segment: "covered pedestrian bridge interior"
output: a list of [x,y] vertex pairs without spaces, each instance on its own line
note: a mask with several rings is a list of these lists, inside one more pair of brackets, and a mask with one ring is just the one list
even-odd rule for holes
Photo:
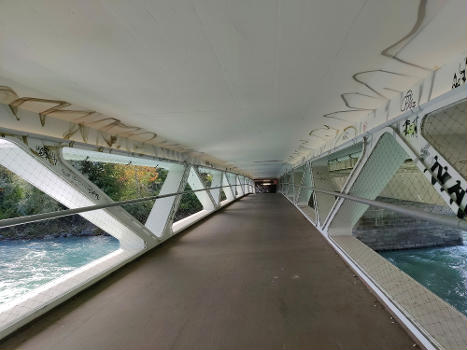
[[[0,349],[192,348],[433,349],[465,349],[467,345],[467,308],[436,292],[381,253],[431,247],[463,247],[467,229],[466,40],[465,2],[458,0],[350,1],[117,1],[81,2],[69,1],[4,1],[0,6],[0,244],[9,244],[0,266],[11,275],[0,280],[0,344]],[[35,275],[54,246],[64,247],[59,274],[57,262],[40,284],[22,283],[23,291],[12,297],[26,270],[25,260],[7,260],[15,249],[37,259]],[[461,284],[447,287],[447,294],[467,295]],[[114,248],[95,254],[96,246],[104,241]],[[449,270],[465,279],[461,266]],[[442,280],[442,273],[433,271],[432,275]]]

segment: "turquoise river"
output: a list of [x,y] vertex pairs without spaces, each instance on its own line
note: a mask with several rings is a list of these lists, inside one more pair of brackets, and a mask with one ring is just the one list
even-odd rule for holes
[[[22,241],[24,240],[0,241],[0,304],[7,303],[39,286],[44,284],[117,249],[119,245],[117,240],[109,236],[97,236],[93,237],[72,237],[38,240]],[[467,245],[462,246],[382,252],[381,255],[463,313],[467,315]]]

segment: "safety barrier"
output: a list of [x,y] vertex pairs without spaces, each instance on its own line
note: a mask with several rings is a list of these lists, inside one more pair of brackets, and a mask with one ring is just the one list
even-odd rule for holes
[[[465,295],[464,252],[462,244],[467,232],[466,209],[466,181],[467,143],[465,110],[467,102],[465,90],[450,92],[410,113],[353,140],[352,144],[308,160],[283,174],[278,182],[280,190],[322,233],[342,256],[359,274],[399,320],[423,347],[434,349],[465,349],[467,345],[467,312]],[[455,249],[458,265],[432,264],[428,266],[414,260],[407,264],[396,260],[397,250],[449,246],[461,245],[460,248],[433,248],[427,252],[445,252],[449,249]],[[421,272],[429,272],[434,283],[420,278]],[[411,266],[419,267],[419,271],[410,271]],[[410,251],[414,255],[424,251]]]

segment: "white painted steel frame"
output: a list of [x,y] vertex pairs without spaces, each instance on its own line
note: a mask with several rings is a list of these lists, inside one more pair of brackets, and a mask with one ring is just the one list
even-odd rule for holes
[[[411,315],[406,314],[398,308],[391,299],[365,271],[362,267],[347,254],[344,249],[332,240],[332,235],[341,230],[351,235],[351,227],[340,224],[332,226],[335,221],[346,198],[338,198],[334,201],[328,215],[325,219],[314,222],[299,206],[296,197],[290,197],[290,185],[294,185],[291,180],[295,171],[307,164],[311,164],[311,176],[314,176],[313,165],[333,154],[357,143],[363,142],[363,151],[361,157],[349,176],[341,192],[345,196],[351,192],[352,185],[360,175],[365,164],[381,136],[387,133],[391,135],[425,175],[429,179],[436,175],[428,171],[433,163],[433,155],[436,154],[453,176],[453,180],[458,181],[466,188],[466,181],[444,157],[437,152],[430,151],[435,149],[421,134],[420,126],[426,115],[467,99],[467,84],[459,88],[449,91],[423,104],[414,112],[407,112],[389,122],[385,123],[365,134],[341,145],[333,150],[319,156],[306,161],[283,174],[279,180],[281,193],[316,227],[336,251],[360,277],[380,300],[417,341],[421,346],[427,349],[438,349],[439,345],[416,321],[411,319]],[[400,132],[400,126],[404,120],[418,118],[418,143],[412,142],[408,139],[404,139]],[[447,194],[446,188],[436,182],[434,187],[448,205],[456,212],[459,206],[453,205],[453,198]],[[320,200],[316,199],[316,206],[320,206]],[[462,203],[465,209],[466,196]],[[331,192],[325,190],[326,194],[328,197]],[[299,186],[303,187],[303,178]],[[426,156],[427,150],[430,157]]]
[[378,284],[373,281],[371,277],[367,275],[363,269],[349,256],[346,253],[340,246],[333,241],[326,231],[324,231],[312,221],[304,211],[289,199],[286,197],[309,222],[314,225],[330,245],[348,265],[359,277],[378,299],[404,327],[414,339],[416,339],[418,344],[427,350],[439,350],[431,342],[393,302],[390,297],[385,294],[384,291],[379,288]]
[[[195,193],[203,206],[203,210],[177,222],[172,221],[178,207],[181,195],[157,199],[144,226],[120,207],[106,208],[80,214],[100,228],[117,238],[121,245],[120,249],[57,279],[0,308],[0,338],[4,337],[97,281],[205,217],[247,194],[252,193],[251,186],[246,186],[237,175],[220,169],[211,169],[221,174],[215,178],[219,182],[228,177],[234,177],[237,182],[232,185],[241,188],[236,197],[231,185],[226,192],[227,200],[220,202],[213,197],[211,189],[207,188],[200,177],[197,165],[157,159],[144,156],[127,155],[123,152],[108,152],[99,148],[99,154],[105,154],[109,162],[113,157],[129,157],[147,166],[151,161],[155,165],[162,162],[169,172],[159,194],[165,194],[183,191],[187,183],[193,188],[199,190]],[[15,135],[10,132],[1,138],[3,145],[12,145],[16,154],[10,160],[2,163],[6,167],[67,207],[76,208],[88,205],[108,204],[113,202],[105,193],[81,174],[64,159],[61,149],[69,145],[54,140],[37,138],[30,136],[26,139],[21,135]],[[28,168],[27,164],[34,164],[35,169],[40,169],[42,176],[37,176],[38,172]],[[92,147],[84,145],[83,150],[89,153],[96,153]],[[57,192],[58,183],[63,189],[61,193]],[[108,220],[114,223],[109,227]],[[122,163],[121,158],[114,161]],[[118,232],[115,227],[121,227]],[[242,177],[245,183],[247,178]]]

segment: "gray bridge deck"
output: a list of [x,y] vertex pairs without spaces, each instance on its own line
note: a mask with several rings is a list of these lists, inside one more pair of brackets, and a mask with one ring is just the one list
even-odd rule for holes
[[389,315],[313,227],[285,198],[278,194],[260,194],[247,197],[235,203],[170,240],[12,335],[0,344],[0,349],[89,349],[106,348],[110,349],[179,348],[216,348],[283,349],[287,348],[346,349],[412,349],[413,342],[401,327],[391,319]]

